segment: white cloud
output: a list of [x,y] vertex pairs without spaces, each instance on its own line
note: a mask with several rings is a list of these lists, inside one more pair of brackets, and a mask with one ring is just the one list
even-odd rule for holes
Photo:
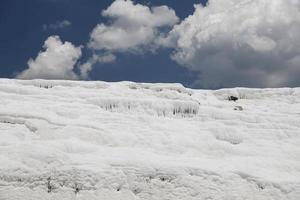
[[197,84],[203,87],[223,87],[242,86],[265,87],[291,86],[300,84],[300,64],[299,60],[300,52],[300,0],[252,0],[210,0],[206,7],[200,5],[196,5],[194,14],[188,17],[178,25],[175,25],[165,43],[175,48],[172,58],[180,64],[193,71],[199,72],[200,76]]
[[98,50],[105,50],[110,52],[141,51],[145,46],[147,50],[152,50],[156,48],[158,39],[163,34],[159,31],[159,28],[167,27],[171,27],[180,20],[177,17],[174,10],[164,6],[154,7],[150,8],[140,4],[136,4],[129,0],[115,0],[108,8],[102,12],[102,16],[109,18],[112,22],[109,24],[98,24],[91,33],[91,39],[89,43],[90,48]]
[[[95,63],[108,63],[116,60],[116,55],[120,53],[135,53],[154,52],[158,47],[174,48],[171,58],[188,69],[199,74],[199,80],[195,82],[195,86],[206,87],[233,87],[237,86],[260,87],[299,86],[300,82],[300,23],[300,0],[210,0],[206,6],[196,5],[194,13],[178,24],[179,20],[173,9],[166,6],[150,7],[135,3],[130,0],[115,0],[107,9],[102,11],[102,16],[108,18],[108,23],[97,24],[91,33],[88,46],[93,52],[93,56],[83,64],[79,66],[80,76],[76,75],[73,70],[74,66],[81,55],[80,47],[76,47],[67,42],[62,43],[57,36],[49,37],[44,46],[45,51],[39,53],[36,59],[28,62],[29,68],[20,74],[18,78],[40,78],[71,79],[82,78],[87,79],[90,72]],[[68,22],[62,23],[58,22],[46,28],[59,28],[68,26]]]
[[28,62],[28,68],[19,74],[16,78],[25,79],[33,79],[37,78],[46,79],[78,79],[77,75],[73,71],[74,66],[79,58],[81,57],[81,47],[75,47],[72,43],[68,42],[62,42],[58,36],[50,36],[45,42],[43,47],[44,51],[39,52],[38,56],[34,59],[30,59]]
[[93,65],[97,63],[109,63],[115,61],[116,57],[112,54],[108,54],[98,55],[94,54],[91,58],[89,58],[87,62],[79,66],[80,72],[80,77],[84,79],[88,79],[89,77],[89,73],[92,69]]
[[166,28],[171,29],[173,25],[177,23],[179,19],[176,15],[174,10],[166,6],[161,6],[149,8],[148,6],[137,4],[130,0],[115,0],[107,9],[102,11],[102,16],[109,19],[111,23],[105,24],[101,23],[96,26],[91,33],[88,47],[96,52],[97,50],[99,55],[94,54],[87,62],[80,66],[81,76],[86,79],[88,78],[88,74],[92,69],[93,65],[96,63],[106,63],[114,61],[116,58],[114,54],[119,52],[140,53],[147,51],[153,52],[160,46],[160,42],[164,42],[163,38],[166,34],[159,29]]
[[60,29],[68,27],[72,25],[72,23],[71,22],[67,20],[62,20],[64,21],[57,21],[56,23],[52,24],[43,24],[43,28],[44,30],[53,29]]

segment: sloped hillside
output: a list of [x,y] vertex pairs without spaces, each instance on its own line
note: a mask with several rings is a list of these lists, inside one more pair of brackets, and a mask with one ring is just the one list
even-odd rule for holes
[[[52,81],[38,80],[28,81],[0,79],[0,200],[56,199],[107,200],[119,199],[126,200],[174,200],[178,199],[191,200],[238,200],[243,199],[282,200],[287,199],[296,200],[300,199],[300,88],[262,89],[249,89],[245,88],[225,89],[214,91],[188,89],[179,84],[145,84],[129,82],[112,83],[100,82]],[[239,97],[238,101],[228,101],[229,96]]]

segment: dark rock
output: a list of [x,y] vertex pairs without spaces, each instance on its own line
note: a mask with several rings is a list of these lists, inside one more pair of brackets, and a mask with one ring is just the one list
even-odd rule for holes
[[233,96],[229,96],[228,99],[230,101],[234,101],[234,102],[238,100],[238,97]]
[[243,111],[243,107],[241,106],[236,106],[235,105],[234,110]]

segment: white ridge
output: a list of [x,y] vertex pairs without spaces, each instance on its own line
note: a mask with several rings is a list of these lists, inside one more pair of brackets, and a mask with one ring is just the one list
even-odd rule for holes
[[[195,90],[186,88],[179,84],[155,84],[127,82],[118,82],[114,83],[98,82],[0,79],[0,200],[36,200],[41,199],[120,200],[174,200],[178,199],[191,200],[238,200],[242,199],[281,200],[285,199],[296,200],[300,199],[300,88],[251,89],[241,88],[214,90]],[[229,96],[239,97],[238,101],[228,101]]]

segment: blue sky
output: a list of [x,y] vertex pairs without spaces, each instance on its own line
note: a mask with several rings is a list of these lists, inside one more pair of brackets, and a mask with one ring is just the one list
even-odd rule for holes
[[[76,47],[83,45],[80,54],[76,58],[73,71],[76,77],[79,73],[79,66],[91,60],[92,55],[109,54],[115,57],[114,62],[93,62],[86,80],[121,81],[125,80],[141,82],[179,82],[189,87],[200,88],[213,88],[242,86],[249,87],[267,87],[300,86],[300,82],[297,77],[300,73],[299,65],[300,57],[300,40],[296,33],[299,29],[299,3],[291,0],[274,0],[267,5],[261,0],[255,0],[247,5],[235,5],[238,1],[230,0],[226,3],[221,0],[215,0],[206,6],[207,0],[186,0],[182,1],[164,0],[133,1],[130,6],[134,9],[139,5],[150,10],[154,7],[167,6],[169,10],[164,10],[165,14],[157,13],[151,11],[153,16],[157,15],[155,19],[164,18],[164,14],[172,18],[163,25],[146,25],[149,31],[159,32],[153,35],[157,37],[163,34],[162,39],[168,38],[168,44],[157,45],[155,40],[150,42],[147,38],[136,46],[128,46],[129,50],[107,47],[107,43],[102,42],[105,37],[100,34],[95,36],[94,40],[102,39],[94,47],[88,47],[92,38],[91,34],[97,25],[104,24],[106,33],[111,27],[116,28],[124,21],[119,17],[125,13],[108,8],[116,3],[112,0],[28,0],[24,1],[14,0],[1,0],[0,5],[0,78],[13,78],[31,66],[27,64],[31,57],[38,66],[38,55],[48,37],[58,35],[62,43],[67,41]],[[287,21],[276,20],[278,13],[286,17]],[[107,9],[109,14],[105,17],[100,13]],[[203,7],[194,8],[194,4],[202,4]],[[176,12],[177,22],[172,14],[172,10]],[[133,23],[132,18],[128,18],[127,24]],[[280,31],[283,27],[289,35]],[[272,7],[276,10],[267,10],[268,6]],[[257,13],[261,13],[262,17],[256,17]],[[43,78],[36,75],[28,77]],[[126,34],[137,34],[131,31]],[[286,49],[290,49],[287,53]]]
[[[49,0],[28,0],[24,1],[14,0],[2,0],[0,3],[0,24],[1,28],[0,37],[1,42],[0,49],[0,77],[5,78],[13,78],[16,72],[26,68],[26,64],[29,58],[34,58],[40,50],[46,38],[53,34],[58,35],[63,39],[71,42],[76,45],[85,44],[89,41],[89,35],[96,24],[107,19],[101,17],[101,11],[109,6],[114,1],[110,0]],[[100,64],[96,67],[91,75],[91,79],[95,80],[114,81],[119,81],[126,80],[142,82],[181,82],[186,85],[192,84],[193,74],[170,59],[167,59],[169,54],[169,50],[164,49],[156,53],[139,56],[124,55],[118,61],[108,64]],[[149,4],[153,6],[166,5],[176,9],[176,14],[183,19],[193,12],[194,8],[193,5],[200,1],[192,0],[181,1],[167,0],[156,0],[152,1],[135,1],[137,2]],[[69,27],[58,29],[53,29],[43,30],[43,24],[52,24],[64,20],[68,20],[73,24]],[[82,60],[88,59],[83,55]]]

